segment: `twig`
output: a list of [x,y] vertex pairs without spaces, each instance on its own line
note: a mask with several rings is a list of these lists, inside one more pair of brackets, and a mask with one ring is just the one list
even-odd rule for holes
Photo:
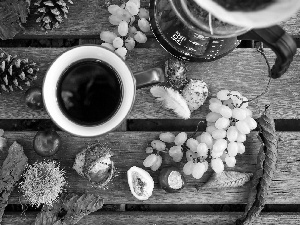
[[269,79],[265,89],[262,93],[254,98],[247,101],[242,101],[242,102],[239,107],[243,104],[249,102],[253,101],[259,98],[267,93],[268,93],[270,87],[271,79],[272,79],[271,76],[271,68],[268,60],[264,52],[264,50],[262,46],[261,45],[256,48],[256,49],[264,58],[268,68],[268,75]]

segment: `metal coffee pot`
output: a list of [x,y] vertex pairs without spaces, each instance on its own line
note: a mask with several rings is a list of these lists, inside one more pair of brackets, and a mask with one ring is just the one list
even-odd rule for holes
[[183,60],[196,61],[210,61],[218,59],[226,55],[236,48],[241,43],[236,37],[241,35],[253,40],[261,41],[271,48],[275,52],[277,57],[271,71],[271,78],[277,78],[286,72],[296,52],[297,47],[292,37],[287,34],[280,26],[276,25],[264,28],[253,29],[248,27],[239,26],[224,22],[202,8],[193,0],[150,0],[150,20],[152,31],[162,47],[175,57]]

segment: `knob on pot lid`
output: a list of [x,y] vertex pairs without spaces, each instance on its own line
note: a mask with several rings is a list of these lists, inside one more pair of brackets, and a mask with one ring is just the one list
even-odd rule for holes
[[286,20],[294,14],[300,9],[300,0],[248,0],[244,1],[234,0],[194,0],[198,5],[213,15],[220,20],[238,26],[250,28],[263,28],[275,25],[282,21]]

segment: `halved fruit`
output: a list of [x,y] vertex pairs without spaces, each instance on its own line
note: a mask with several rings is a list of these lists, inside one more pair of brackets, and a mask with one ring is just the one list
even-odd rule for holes
[[134,166],[127,171],[128,184],[132,193],[137,199],[142,200],[147,200],[152,194],[154,187],[154,183],[153,179],[148,172],[138,167]]

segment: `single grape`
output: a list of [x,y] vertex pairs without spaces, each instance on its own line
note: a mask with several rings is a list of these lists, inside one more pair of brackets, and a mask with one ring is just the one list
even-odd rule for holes
[[225,159],[226,165],[229,167],[234,167],[236,163],[236,161],[235,157],[227,156]]
[[222,139],[226,137],[226,131],[223,129],[216,129],[218,130],[214,130],[212,133],[212,137],[215,139]]
[[227,129],[227,133],[226,136],[229,141],[232,142],[236,141],[238,137],[239,132],[238,131],[236,127],[235,126],[231,126]]
[[231,118],[232,114],[232,110],[227,106],[226,105],[222,105],[220,108],[219,114],[220,113],[223,117],[227,118]]
[[175,145],[180,145],[184,144],[187,139],[187,134],[184,132],[179,133],[177,136],[176,136],[174,141],[175,143]]
[[193,161],[189,161],[184,165],[183,169],[183,173],[186,175],[191,175],[193,170],[194,165]]
[[193,166],[192,176],[196,179],[200,179],[203,175],[205,172],[205,165],[203,163],[199,162],[197,163]]
[[239,154],[243,154],[245,151],[245,147],[243,143],[238,142],[237,145],[238,143],[238,152]]
[[130,12],[127,10],[120,7],[120,9],[118,9],[116,13],[117,17],[124,21],[128,22],[129,23],[132,16]]
[[209,101],[209,104],[216,103],[220,104],[221,106],[222,104],[222,103],[219,99],[215,98],[211,98]]
[[140,19],[141,18],[149,19],[150,18],[149,13],[149,11],[148,10],[144,8],[140,8],[139,15]]
[[127,53],[127,49],[125,47],[121,47],[117,49],[116,48],[115,53],[125,60],[126,55]]
[[224,171],[224,165],[221,159],[219,158],[214,158],[216,159],[212,159],[211,162],[211,166],[213,170],[217,173],[220,173]]
[[110,5],[108,8],[108,10],[110,13],[114,15],[118,13],[116,12],[121,8],[117,5]]
[[162,157],[159,155],[158,154],[156,162],[150,167],[152,171],[157,171],[160,167],[162,163]]
[[243,134],[248,134],[250,133],[250,129],[248,125],[245,121],[242,120],[242,121],[235,122],[237,123],[235,125],[239,132]]
[[221,114],[213,112],[209,112],[206,116],[206,121],[209,122],[214,122],[218,119],[222,117]]
[[237,107],[239,107],[241,105],[242,101],[242,96],[239,92],[235,91],[231,91],[230,96],[231,100],[232,98],[233,104]]
[[218,119],[215,123],[215,127],[218,129],[226,129],[230,124],[230,120],[228,118],[222,117]]
[[174,162],[180,162],[182,160],[183,156],[183,152],[182,152],[180,153],[179,153],[175,155],[172,157]]
[[115,33],[108,31],[102,31],[100,34],[100,39],[105,42],[108,43],[113,43],[114,39],[118,37],[117,36]]
[[208,148],[206,144],[204,143],[199,143],[199,145],[198,145],[196,150],[197,150],[198,157],[199,156],[207,156],[208,152]]
[[159,139],[164,142],[169,143],[170,143],[174,142],[175,138],[175,135],[173,133],[169,132],[164,132],[166,133],[162,133],[159,135]]
[[108,43],[103,43],[100,45],[112,51],[116,50],[115,49],[112,44]]
[[215,103],[211,103],[209,106],[209,108],[212,112],[219,113],[220,111],[220,109],[222,105],[222,103],[213,102]]
[[215,122],[207,122],[207,127],[210,126],[215,126]]
[[166,147],[166,144],[163,142],[159,140],[154,140],[151,142],[151,146],[155,149],[159,151],[164,151]]
[[244,109],[238,108],[234,108],[232,111],[232,117],[238,120],[244,120],[246,117],[246,111]]
[[245,142],[246,140],[246,135],[244,134],[240,134],[242,133],[238,132],[238,136],[236,140],[236,142]]
[[128,1],[126,4],[125,9],[129,11],[128,12],[132,15],[137,15],[139,11],[139,9],[137,5],[133,2],[132,1]]
[[248,117],[252,117],[253,115],[251,110],[247,108],[243,109],[246,111],[246,116]]
[[214,126],[209,126],[206,128],[206,132],[210,134],[212,134],[213,131],[218,129]]
[[192,138],[189,138],[186,143],[187,147],[194,152],[198,151],[197,150],[197,146],[199,145],[198,141]]
[[147,147],[145,151],[147,151],[145,152],[149,154],[153,153],[153,148],[151,147]]
[[149,32],[150,30],[150,26],[149,21],[144,18],[142,18],[138,20],[138,27],[139,27],[141,31],[145,32]]
[[251,117],[246,117],[246,119],[244,121],[246,122],[250,129],[251,130],[255,129],[257,126],[257,122]]
[[130,38],[131,36],[133,38],[137,31],[137,29],[133,26],[129,26],[128,34]]
[[127,39],[125,41],[125,47],[129,50],[133,50],[135,46],[135,42],[133,38],[131,37],[127,37]]
[[223,155],[223,151],[219,152],[212,150],[211,153],[211,157],[214,158],[218,158],[222,156]]
[[135,35],[134,34],[134,39],[139,43],[145,43],[147,40],[147,38],[145,34],[140,31],[137,31]]
[[229,94],[230,96],[230,92],[227,90],[222,90],[217,93],[217,98],[220,100],[225,101],[223,100],[228,100],[230,98]]
[[200,143],[205,143],[209,149],[211,149],[213,145],[213,139],[210,133],[206,132],[204,132],[195,139]]
[[235,157],[237,155],[238,151],[238,146],[237,142],[230,142],[227,147],[228,155],[232,157]]
[[116,37],[113,41],[113,43],[112,43],[115,48],[121,48],[122,47],[124,43],[122,38],[118,37]]
[[150,154],[150,155],[146,157],[147,158],[143,161],[143,165],[146,167],[150,167],[155,163],[157,159],[157,155],[155,154]]
[[123,20],[121,18],[115,15],[110,15],[108,19],[109,19],[109,22],[113,25],[117,25]]
[[227,141],[224,139],[217,139],[213,145],[213,151],[219,152],[223,152],[227,147]]
[[128,0],[136,4],[137,7],[140,8],[140,0]]
[[118,33],[122,36],[126,36],[128,33],[128,23],[125,21],[121,21],[118,26]]
[[223,103],[223,105],[225,105],[229,107],[231,109],[235,108],[234,107],[232,99],[227,99],[229,100],[225,100]]
[[177,153],[177,155],[181,153],[182,151],[182,147],[180,146],[172,146],[169,150],[169,155],[172,157],[176,155]]

